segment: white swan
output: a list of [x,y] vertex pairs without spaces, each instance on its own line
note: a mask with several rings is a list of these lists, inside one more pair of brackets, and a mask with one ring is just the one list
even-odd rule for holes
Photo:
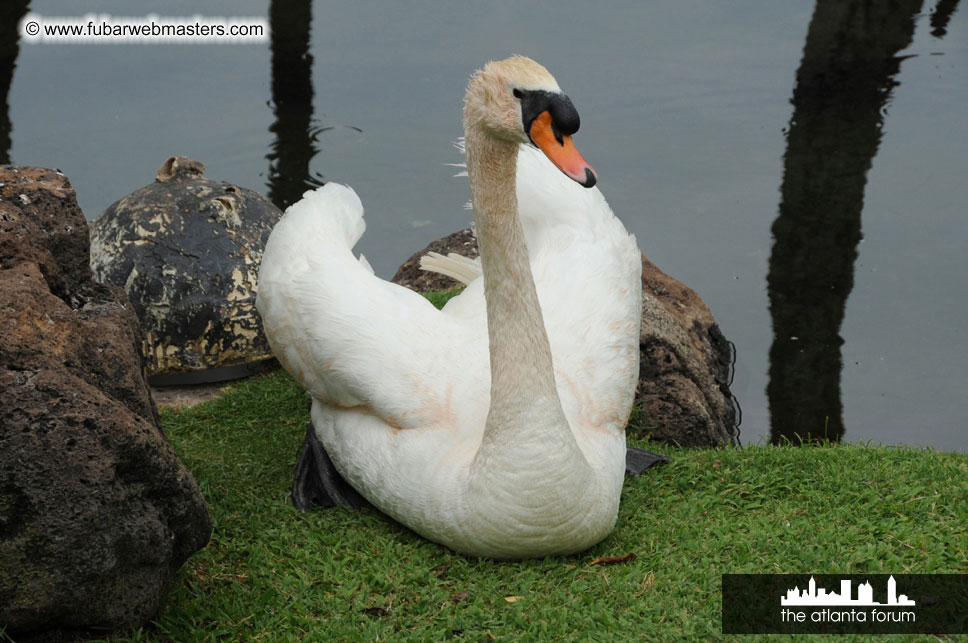
[[579,127],[577,112],[544,66],[519,56],[488,64],[470,78],[464,105],[466,157],[483,274],[439,311],[416,293],[377,278],[362,257],[356,259],[350,250],[364,231],[362,203],[350,188],[330,183],[293,204],[272,232],[261,264],[258,304],[274,354],[311,395],[314,431],[340,474],[373,505],[423,536],[465,554],[501,558],[521,558],[580,552],[605,538],[616,521],[626,462],[625,428],[637,382],[640,311],[640,255],[634,239],[612,213],[598,189],[588,189],[597,177],[578,153],[570,137]]

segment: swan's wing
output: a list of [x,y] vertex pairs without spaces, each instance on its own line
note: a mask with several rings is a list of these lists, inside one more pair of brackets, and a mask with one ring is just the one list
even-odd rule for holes
[[362,203],[351,189],[331,182],[294,204],[275,227],[265,249],[260,271],[258,305],[273,352],[284,366],[315,399],[338,406],[359,406],[400,429],[450,423],[446,416],[454,385],[487,391],[488,381],[478,382],[467,373],[487,374],[486,328],[438,311],[422,295],[375,277],[367,264],[355,258],[350,250],[364,231]]
[[638,345],[641,309],[641,259],[635,238],[614,215],[598,188],[584,188],[565,176],[536,149],[523,145],[519,151],[517,176],[519,213],[527,241],[532,269],[555,362],[556,375],[563,406],[573,426],[623,426],[632,404],[638,372]]
[[566,227],[583,234],[609,243],[628,235],[620,221],[615,217],[598,187],[585,188],[569,178],[554,166],[540,150],[528,145],[520,145],[516,173],[519,216],[530,249],[536,246],[537,238],[545,232]]
[[573,426],[619,429],[624,427],[633,403],[639,368],[639,340],[641,305],[641,266],[634,240],[626,232],[624,244],[606,244],[577,239],[553,257],[543,257],[549,250],[542,248],[533,262],[536,286],[554,359],[557,382],[563,408]]
[[[621,428],[625,423],[633,402],[639,363],[638,348],[641,308],[641,261],[637,242],[611,210],[598,188],[583,188],[559,171],[541,151],[529,145],[520,145],[516,177],[519,216],[527,242],[532,269],[553,356],[561,402],[573,429]],[[473,281],[459,298],[451,299],[443,310],[470,319],[484,315],[482,280]]]

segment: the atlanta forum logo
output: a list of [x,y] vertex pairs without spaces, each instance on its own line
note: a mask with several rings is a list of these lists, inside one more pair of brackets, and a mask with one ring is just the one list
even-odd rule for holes
[[824,588],[818,588],[812,575],[806,588],[802,589],[796,586],[780,596],[780,618],[783,623],[914,623],[916,618],[914,609],[915,601],[902,594],[898,595],[896,582],[892,574],[887,581],[886,602],[875,601],[875,591],[868,580],[857,587],[856,597],[853,596],[851,580],[841,580],[840,592],[829,592]]

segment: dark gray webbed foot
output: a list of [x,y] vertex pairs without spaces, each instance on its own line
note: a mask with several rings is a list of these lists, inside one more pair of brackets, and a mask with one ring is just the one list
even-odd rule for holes
[[634,447],[627,447],[626,458],[626,475],[630,475],[639,476],[642,472],[651,467],[664,463],[669,462],[669,457]]
[[336,469],[325,449],[316,436],[311,421],[307,427],[306,435],[302,451],[297,464],[293,482],[292,499],[296,508],[301,511],[308,511],[317,505],[327,508],[340,505],[358,511],[369,503],[351,486],[345,481]]

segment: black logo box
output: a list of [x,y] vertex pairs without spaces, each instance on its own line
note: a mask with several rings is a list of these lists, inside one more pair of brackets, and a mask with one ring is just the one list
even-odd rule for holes
[[[723,574],[722,579],[722,633],[727,634],[777,633],[917,633],[940,634],[968,633],[968,574]],[[828,593],[840,591],[842,580],[851,581],[852,597],[856,599],[859,586],[866,582],[873,587],[873,601],[886,603],[888,580],[892,575],[896,583],[896,593],[914,601],[914,606],[877,605],[868,607],[856,605],[781,605],[781,598],[792,588],[807,589],[812,576],[817,588],[824,588]]]

